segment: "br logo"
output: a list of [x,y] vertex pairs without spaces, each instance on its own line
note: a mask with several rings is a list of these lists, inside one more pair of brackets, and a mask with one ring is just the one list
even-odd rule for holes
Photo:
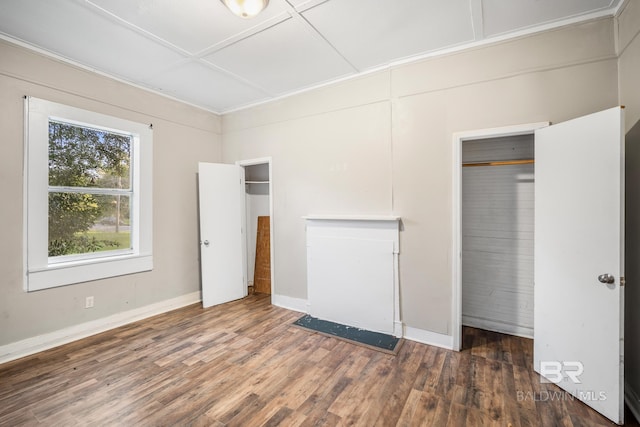
[[562,362],[558,361],[541,361],[540,365],[541,383],[546,383],[550,382],[558,384],[566,379],[571,381],[575,384],[581,384],[579,377],[584,371],[584,367],[582,363],[577,361],[566,361]]

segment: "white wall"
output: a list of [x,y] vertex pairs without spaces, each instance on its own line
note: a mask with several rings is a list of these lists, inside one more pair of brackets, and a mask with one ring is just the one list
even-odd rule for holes
[[640,73],[640,2],[632,0],[626,2],[625,7],[618,18],[618,41],[619,65],[620,104],[625,106],[625,113],[626,131],[630,130],[640,118],[640,84],[638,84],[638,77]]
[[[9,43],[0,41],[0,127],[2,134],[0,149],[0,192],[4,201],[0,205],[1,230],[0,263],[0,346],[102,319],[199,292],[199,282],[196,173],[198,161],[221,161],[220,120],[218,116],[118,82],[43,56]],[[153,169],[153,215],[154,271],[29,293],[23,290],[23,98],[25,94],[153,125]],[[84,309],[85,296],[95,296],[95,308]]]
[[[390,211],[391,197],[390,133],[389,122],[390,106],[388,102],[384,102],[299,118],[279,124],[252,127],[238,132],[228,130],[227,138],[244,142],[237,144],[229,144],[225,162],[272,156],[272,172],[274,211],[274,265],[276,294],[306,299],[306,249],[303,216],[312,213],[352,212],[382,213]],[[298,112],[305,108],[301,105],[292,107]]]
[[275,294],[306,300],[305,226],[302,215],[323,213],[346,214],[383,214],[392,212],[402,216],[400,259],[401,312],[404,322],[411,327],[451,336],[452,277],[452,133],[460,131],[543,121],[558,122],[614,106],[618,103],[617,58],[615,48],[614,19],[606,18],[401,66],[223,116],[223,157],[226,162],[266,156],[273,156],[273,193],[275,232]]
[[[412,328],[450,335],[452,294],[452,134],[459,131],[542,121],[557,122],[618,105],[618,70],[620,74],[620,98],[627,107],[627,124],[640,118],[640,92],[635,78],[640,73],[637,2],[630,2],[619,20],[621,55],[618,68],[613,19],[605,18],[401,66],[225,116],[217,116],[56,61],[5,42],[0,42],[0,122],[4,140],[0,148],[0,192],[7,201],[0,208],[4,222],[0,252],[0,345],[199,291],[196,179],[197,161],[228,161],[273,156],[275,294],[306,300],[305,228],[301,217],[310,213],[375,214],[395,213],[403,217],[400,260],[401,308],[404,322]],[[151,272],[26,294],[22,289],[22,96],[26,94],[134,120],[154,123],[154,250],[156,268]],[[90,311],[82,308],[86,295],[95,295],[96,307]]]

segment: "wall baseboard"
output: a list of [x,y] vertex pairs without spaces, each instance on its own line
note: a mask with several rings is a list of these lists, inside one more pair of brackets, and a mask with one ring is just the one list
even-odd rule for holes
[[446,335],[434,332],[410,327],[405,325],[404,330],[404,338],[410,340],[425,344],[439,347],[451,350],[453,349],[453,336],[449,335]]
[[[201,292],[194,292],[185,295],[99,319],[73,326],[49,333],[8,344],[0,347],[0,364],[24,357],[93,335],[150,317],[189,305],[201,301]],[[447,349],[453,349],[453,337],[435,332],[404,326],[404,338],[410,340]],[[307,313],[307,300],[283,295],[272,294],[272,304],[287,309],[303,313]]]
[[307,300],[305,299],[296,298],[283,295],[272,294],[271,301],[273,305],[291,310],[296,311],[303,313],[308,313]]
[[636,419],[636,420],[640,420],[640,394],[636,393],[636,392],[631,386],[631,385],[625,382],[625,387],[624,391],[625,397],[625,402]]
[[0,347],[0,363],[4,363],[24,357],[93,335],[140,320],[176,309],[201,301],[201,295],[199,291],[149,305],[69,327],[45,334],[8,344]]
[[[406,339],[451,350],[453,347],[453,338],[452,336],[406,326],[402,326],[402,322],[398,322],[399,330],[397,336],[401,336]],[[271,301],[273,305],[287,309],[304,313],[308,313],[308,301],[304,299],[295,298],[283,295],[272,294]],[[404,333],[399,332],[404,328]]]

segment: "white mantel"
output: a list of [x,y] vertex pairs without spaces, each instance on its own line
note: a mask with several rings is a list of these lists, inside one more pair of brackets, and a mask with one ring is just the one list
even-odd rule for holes
[[402,332],[399,305],[398,257],[399,251],[399,227],[400,217],[392,215],[309,215],[305,217],[307,229],[307,273],[309,314],[318,318],[369,330],[391,334],[401,338]]
[[399,221],[401,217],[392,215],[330,215],[325,214],[321,215],[308,215],[303,217],[304,219],[309,220],[343,221]]

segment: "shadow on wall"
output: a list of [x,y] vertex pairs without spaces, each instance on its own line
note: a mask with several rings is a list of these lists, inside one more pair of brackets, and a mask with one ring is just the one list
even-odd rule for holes
[[640,304],[640,289],[637,285],[640,281],[640,219],[640,121],[638,121],[626,135],[625,142],[625,262],[625,276],[627,285],[625,289],[625,381],[625,392],[628,403],[636,417],[640,419],[640,312],[637,308]]

